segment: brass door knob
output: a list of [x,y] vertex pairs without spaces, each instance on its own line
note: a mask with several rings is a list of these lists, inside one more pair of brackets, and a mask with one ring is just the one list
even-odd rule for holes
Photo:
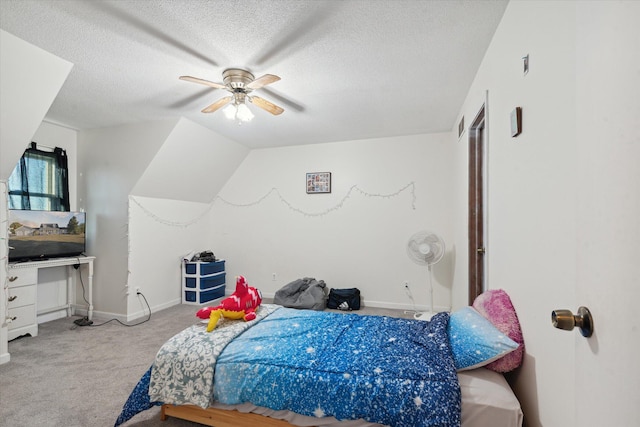
[[564,309],[554,310],[551,315],[552,319],[552,325],[558,329],[571,330],[575,327],[579,327],[583,336],[586,337],[590,337],[593,332],[593,320],[590,312],[587,307],[580,306],[576,315],[575,315],[569,310]]

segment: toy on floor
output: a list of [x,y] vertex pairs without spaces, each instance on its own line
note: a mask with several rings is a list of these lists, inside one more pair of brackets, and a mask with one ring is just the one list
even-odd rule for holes
[[255,311],[261,303],[262,299],[260,291],[256,288],[250,287],[243,276],[237,276],[236,281],[236,289],[234,293],[222,301],[221,304],[215,307],[207,307],[200,310],[196,314],[198,318],[205,319],[209,318],[209,322],[207,328],[207,332],[211,332],[216,326],[221,317],[232,319],[243,319],[247,321],[253,320],[257,317]]

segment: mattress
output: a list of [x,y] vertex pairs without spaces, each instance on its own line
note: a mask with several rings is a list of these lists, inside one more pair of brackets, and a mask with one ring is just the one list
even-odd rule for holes
[[[458,372],[458,377],[461,390],[462,402],[462,427],[521,427],[523,423],[523,415],[520,404],[503,375],[484,368],[479,368],[474,370]],[[212,406],[219,409],[234,410],[246,413],[254,413],[278,419],[285,420],[291,424],[300,427],[385,427],[380,424],[375,424],[360,420],[350,421],[339,421],[332,417],[319,418],[300,415],[289,411],[276,411],[246,403],[239,405],[226,405],[217,403]]]

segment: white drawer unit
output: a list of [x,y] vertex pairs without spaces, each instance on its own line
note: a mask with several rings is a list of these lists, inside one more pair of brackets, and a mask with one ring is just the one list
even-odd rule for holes
[[27,306],[19,307],[8,310],[10,318],[16,318],[12,322],[8,324],[8,339],[11,340],[20,336],[28,334],[32,336],[37,336],[38,331],[36,314],[34,305]]
[[29,305],[34,305],[36,302],[36,285],[27,285],[13,288],[9,288],[8,307],[9,309],[21,307]]
[[10,288],[22,286],[27,285],[33,285],[37,283],[37,269],[33,268],[19,269],[12,269],[10,266],[9,273],[9,286]]
[[[38,315],[42,315],[57,311],[67,310],[67,316],[73,316],[76,298],[74,277],[78,268],[82,265],[87,265],[87,292],[86,299],[89,304],[87,315],[88,319],[92,320],[93,308],[93,263],[96,257],[90,256],[81,256],[66,258],[55,258],[44,260],[10,263],[7,271],[8,279],[7,305],[8,317],[12,320],[7,322],[7,339],[11,340],[24,335],[38,336]],[[42,269],[66,267],[67,276],[66,291],[66,304],[53,307],[42,307],[39,314],[38,309],[38,287],[39,273]]]
[[11,340],[20,336],[29,334],[36,337],[38,333],[36,304],[37,286],[37,269],[33,268],[25,269],[9,269],[9,279],[8,300],[7,305],[9,316],[12,320],[8,325],[8,339]]

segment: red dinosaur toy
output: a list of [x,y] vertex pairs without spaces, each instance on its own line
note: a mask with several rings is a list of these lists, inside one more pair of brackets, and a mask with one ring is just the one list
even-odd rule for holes
[[256,310],[261,303],[262,299],[260,291],[256,288],[248,286],[246,279],[242,276],[237,276],[236,281],[236,289],[234,293],[222,301],[220,305],[213,307],[207,307],[202,309],[197,312],[197,317],[204,319],[210,318],[207,328],[207,332],[211,332],[216,326],[221,317],[232,319],[242,319],[249,321],[256,318]]

